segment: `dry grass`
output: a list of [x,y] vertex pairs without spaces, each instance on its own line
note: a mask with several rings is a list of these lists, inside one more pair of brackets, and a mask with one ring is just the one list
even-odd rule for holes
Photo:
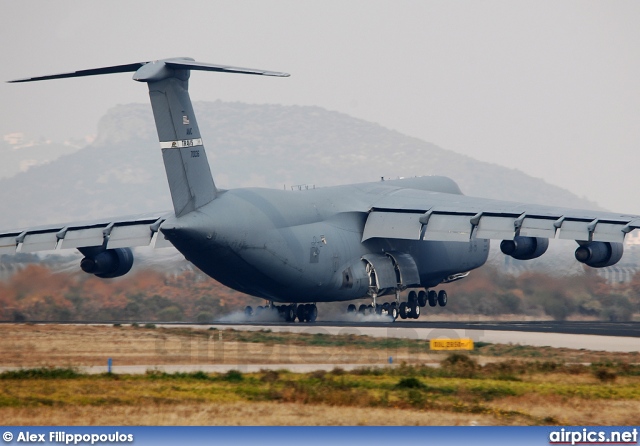
[[[254,332],[250,333],[231,330],[218,331],[180,328],[146,328],[100,326],[1,324],[0,329],[0,366],[25,367],[57,366],[68,367],[105,365],[108,357],[117,365],[223,364],[316,364],[320,363],[359,364],[386,363],[390,355],[397,362],[417,363],[438,362],[444,355],[430,353],[424,347],[421,352],[414,348],[365,348],[361,345],[349,345],[349,335],[337,345],[314,345],[322,342],[319,336],[282,333]],[[381,341],[371,338],[378,345]]]
[[490,402],[489,406],[511,411],[516,411],[530,414],[533,417],[543,419],[547,418],[555,420],[555,423],[562,425],[635,425],[638,421],[638,410],[640,410],[640,402],[636,400],[616,400],[598,399],[597,403],[579,398],[554,395],[527,394],[520,396],[506,398],[498,402]]
[[[346,372],[337,369],[332,373],[318,372],[303,374],[268,372],[240,375],[174,374],[68,376],[48,377],[44,374],[0,376],[0,418],[5,424],[76,425],[459,425],[588,424],[621,425],[635,424],[640,410],[640,371],[619,361],[637,362],[637,356],[561,349],[489,345],[479,347],[481,355],[450,357],[425,350],[423,341],[385,340],[363,337],[340,337],[285,333],[194,330],[183,328],[161,329],[105,326],[0,325],[0,367],[72,367],[104,365],[108,356],[118,365],[225,364],[306,364],[385,363],[390,351],[397,361],[405,358],[407,365],[393,369]],[[586,358],[606,363],[597,367],[562,364]],[[439,369],[417,365],[445,360]]]
[[[155,328],[72,325],[0,324],[0,367],[30,367],[53,366],[60,367],[105,366],[107,358],[112,358],[115,365],[234,364],[385,364],[391,355],[396,363],[418,364],[439,363],[448,354],[429,351],[427,343],[421,340],[386,339],[352,335],[334,336],[256,331],[214,330],[181,328]],[[500,361],[511,358],[526,358],[531,360],[586,363],[591,362],[620,361],[640,364],[640,353],[614,353],[515,345],[481,344],[472,353],[480,363]]]
[[65,408],[64,410],[48,407],[16,408],[0,408],[0,418],[5,424],[12,425],[184,425],[329,425],[335,426],[350,425],[492,425],[496,423],[494,417],[487,415],[443,412],[373,408],[343,407],[292,403],[254,402],[249,404],[245,402],[229,402],[216,404],[202,404],[151,405],[142,407],[120,406],[112,406],[99,408],[79,406]]

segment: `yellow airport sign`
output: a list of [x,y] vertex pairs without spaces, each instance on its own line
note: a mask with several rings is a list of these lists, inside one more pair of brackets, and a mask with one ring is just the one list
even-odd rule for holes
[[473,350],[474,348],[473,340],[468,338],[462,338],[460,339],[434,339],[430,340],[430,350]]

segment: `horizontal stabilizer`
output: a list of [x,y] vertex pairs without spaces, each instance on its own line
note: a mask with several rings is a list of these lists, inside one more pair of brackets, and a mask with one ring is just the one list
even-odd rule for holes
[[73,72],[50,75],[8,81],[8,83],[19,83],[36,81],[57,79],[89,76],[107,74],[127,72],[135,72],[148,62],[143,63],[138,63],[91,69],[77,71]]
[[172,68],[183,68],[193,70],[223,72],[242,74],[262,75],[280,77],[287,77],[291,76],[287,73],[270,71],[258,69],[246,68],[198,62],[187,59],[167,59],[162,61],[168,66]]
[[[206,71],[223,72],[241,74],[263,75],[267,76],[288,77],[288,73],[277,72],[258,69],[236,67],[224,65],[220,65],[198,62],[190,58],[171,58],[155,61],[140,62],[129,64],[82,70],[72,72],[27,78],[8,81],[10,83],[19,83],[36,81],[57,79],[109,74],[128,72],[136,72],[145,65],[152,64],[158,66],[167,66],[167,68]],[[143,80],[145,79],[134,76],[135,80]]]

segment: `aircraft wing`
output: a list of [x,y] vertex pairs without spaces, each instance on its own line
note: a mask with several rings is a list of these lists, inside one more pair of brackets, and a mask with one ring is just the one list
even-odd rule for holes
[[374,238],[391,238],[415,240],[452,241],[468,241],[473,238],[486,239],[512,240],[517,236],[566,239],[589,242],[594,241],[622,243],[626,234],[640,227],[640,216],[537,205],[477,198],[460,195],[446,194],[410,189],[399,189],[379,199],[370,210],[366,221],[362,241]]
[[158,230],[167,217],[174,215],[172,211],[113,218],[86,222],[77,222],[6,231],[0,231],[0,254],[14,254],[18,252],[31,252],[99,246],[103,246],[107,249],[152,245],[157,248],[172,246]]

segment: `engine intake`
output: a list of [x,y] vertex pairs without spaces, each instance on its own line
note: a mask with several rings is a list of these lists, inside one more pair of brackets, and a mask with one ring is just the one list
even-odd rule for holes
[[512,257],[518,260],[530,260],[541,256],[547,251],[549,242],[547,238],[531,237],[517,236],[512,240],[503,240],[500,245],[500,248],[503,253]]
[[133,255],[131,249],[127,248],[116,248],[118,249],[101,250],[97,251],[85,249],[80,250],[86,256],[81,261],[80,265],[82,270],[87,273],[93,274],[101,278],[113,278],[123,276],[131,270],[133,263]]
[[582,244],[575,250],[575,259],[591,267],[598,268],[615,265],[622,257],[623,253],[623,243],[607,242],[590,242]]

